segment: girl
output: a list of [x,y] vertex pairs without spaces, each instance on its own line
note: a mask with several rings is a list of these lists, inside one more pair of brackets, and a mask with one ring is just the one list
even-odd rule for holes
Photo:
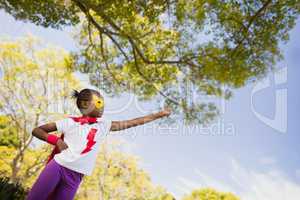
[[[99,147],[101,136],[107,135],[109,131],[117,131],[144,124],[163,117],[170,115],[170,110],[166,109],[157,113],[134,119],[122,121],[112,121],[106,120],[102,117],[104,105],[103,97],[97,91],[90,89],[84,89],[79,92],[74,91],[73,97],[76,98],[76,104],[82,115],[81,117],[69,117],[55,122],[46,124],[36,128],[32,131],[32,135],[55,146],[59,153],[54,155],[54,158],[49,161],[45,168],[41,173],[28,195],[27,200],[44,200],[48,199],[63,200],[72,200],[84,175],[91,175],[94,167]],[[58,131],[64,134],[64,139],[60,138],[53,134],[49,133],[54,131]]]

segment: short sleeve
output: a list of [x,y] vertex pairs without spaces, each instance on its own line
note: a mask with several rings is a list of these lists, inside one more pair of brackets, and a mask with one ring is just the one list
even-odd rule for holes
[[63,133],[65,133],[67,128],[69,125],[69,118],[64,118],[66,119],[60,119],[62,120],[55,121],[56,127],[58,132]]

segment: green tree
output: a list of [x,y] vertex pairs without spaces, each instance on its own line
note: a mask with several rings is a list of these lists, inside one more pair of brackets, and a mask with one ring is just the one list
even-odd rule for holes
[[184,197],[183,198],[182,200],[239,200],[239,198],[234,195],[230,193],[226,193],[215,191],[217,190],[206,188],[208,189],[202,189],[194,190],[191,194]]
[[1,173],[10,177],[13,182],[19,181],[26,185],[30,185],[32,181],[44,164],[47,157],[47,149],[43,147],[33,150],[32,142],[33,138],[31,132],[33,128],[44,122],[56,120],[64,113],[74,113],[75,109],[68,100],[72,89],[79,87],[79,81],[72,75],[70,68],[72,62],[69,54],[58,48],[41,46],[38,39],[31,36],[27,36],[18,40],[0,40],[0,69],[1,73],[0,82],[0,112],[3,116],[0,116],[0,149],[1,157],[0,161],[1,165],[0,169]]
[[61,28],[67,25],[79,25],[77,36],[81,49],[74,54],[77,59],[77,69],[85,73],[89,72],[92,83],[110,93],[133,92],[142,99],[162,98],[169,104],[189,122],[197,121],[202,122],[208,121],[218,114],[216,106],[211,102],[203,102],[203,95],[211,95],[228,99],[232,94],[232,89],[240,87],[263,76],[273,68],[276,61],[282,58],[278,43],[288,41],[288,32],[294,25],[299,14],[300,6],[299,0],[289,0],[285,1],[275,0],[242,1],[236,0],[221,1],[209,0],[178,0],[174,1],[166,0],[118,0],[65,0],[25,1],[1,0],[0,7],[18,19],[32,22],[46,27]]
[[[20,147],[20,139],[17,132],[18,128],[16,128],[12,120],[7,116],[2,115],[0,118],[0,152],[1,156],[0,161],[0,173],[1,177],[9,177],[12,182],[16,184],[21,182],[25,187],[30,187],[38,174],[40,170],[45,164],[45,159],[49,156],[50,149],[44,146],[39,147],[34,149],[28,148],[21,154],[20,153],[18,148]],[[21,155],[19,161],[16,155]],[[15,172],[15,178],[13,175]]]
[[10,122],[10,121],[9,117],[5,116],[1,115],[3,116],[0,116],[0,146],[14,147],[17,148],[18,146],[18,139],[17,130]]

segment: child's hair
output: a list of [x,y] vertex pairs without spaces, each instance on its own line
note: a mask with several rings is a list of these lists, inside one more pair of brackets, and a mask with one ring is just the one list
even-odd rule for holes
[[83,108],[82,106],[82,102],[85,101],[91,100],[90,99],[93,94],[94,94],[102,98],[102,96],[98,91],[91,89],[85,88],[87,89],[84,89],[79,92],[77,90],[73,90],[72,95],[72,97],[76,99],[76,104],[78,108],[78,109],[82,109]]

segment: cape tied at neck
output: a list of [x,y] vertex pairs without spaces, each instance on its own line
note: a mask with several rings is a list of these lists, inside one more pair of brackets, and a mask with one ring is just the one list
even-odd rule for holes
[[88,124],[96,123],[97,122],[97,118],[96,117],[82,116],[80,117],[71,117],[71,119],[72,119],[76,122],[80,123],[81,125]]

